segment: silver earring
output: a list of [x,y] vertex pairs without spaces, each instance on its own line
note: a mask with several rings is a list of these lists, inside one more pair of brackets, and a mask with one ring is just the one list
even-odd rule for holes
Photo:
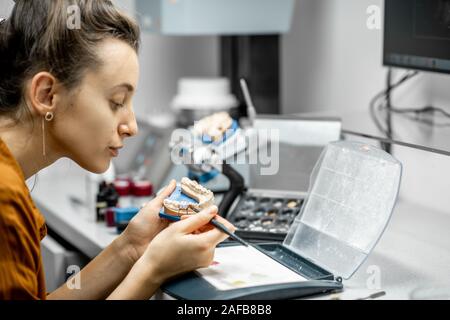
[[43,156],[46,157],[46,149],[45,132],[45,123],[44,119],[48,122],[52,121],[54,117],[53,113],[51,112],[47,112],[45,116],[45,117],[42,118],[42,132],[43,144],[42,142],[43,148]]
[[52,112],[47,112],[45,116],[45,120],[49,122],[53,120],[54,116]]

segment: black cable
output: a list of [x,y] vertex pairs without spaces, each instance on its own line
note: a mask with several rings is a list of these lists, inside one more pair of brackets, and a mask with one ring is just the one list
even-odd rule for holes
[[384,98],[383,104],[384,103],[388,95],[395,89],[401,85],[406,81],[416,76],[419,72],[415,71],[411,73],[409,70],[400,80],[395,83],[389,88],[383,90],[373,97],[369,104],[370,108],[370,114],[374,122],[378,129],[386,135],[388,135],[388,131],[384,128],[377,116],[376,110],[377,106],[377,102],[382,98]]
[[233,203],[239,195],[241,195],[245,189],[245,183],[244,179],[241,174],[237,171],[228,163],[224,163],[222,166],[222,174],[226,176],[229,180],[230,184],[229,190],[225,193],[219,206],[219,213],[226,218],[229,212],[228,212]]
[[348,130],[344,128],[343,130],[342,128],[342,134],[347,135],[352,135],[374,140],[385,143],[393,144],[411,148],[425,151],[429,152],[443,155],[448,156],[450,156],[450,151],[443,150],[431,147],[415,144],[399,141],[382,137],[375,136],[350,130]]
[[437,112],[442,113],[445,117],[450,118],[450,113],[441,108],[430,106],[424,106],[426,107],[418,108],[403,108],[405,109],[399,108],[390,108],[391,112],[402,114],[400,113],[414,113],[418,114],[425,113]]
[[[418,71],[407,71],[400,80],[391,86],[389,86],[389,81],[386,89],[378,93],[370,102],[370,114],[373,121],[378,129],[389,138],[392,138],[392,134],[389,123],[390,118],[390,114],[395,113],[404,116],[413,121],[438,128],[450,127],[450,123],[437,123],[434,121],[427,119],[420,118],[420,115],[430,113],[439,113],[444,117],[450,119],[450,112],[438,107],[428,106],[417,108],[403,108],[393,107],[389,102],[391,92],[405,82],[418,75]],[[381,111],[388,111],[383,121],[379,119]],[[387,124],[387,128],[383,127],[383,122]],[[408,116],[408,114],[412,114],[414,116]]]
[[212,194],[224,194],[230,190],[227,189],[212,189],[210,190],[214,193]]
[[[388,71],[386,79],[386,85],[387,91],[385,99],[385,103],[386,107],[388,110],[391,108],[392,104],[391,94],[392,90],[392,68],[389,68]],[[392,139],[393,132],[392,127],[392,114],[388,112],[386,115],[385,121],[387,129],[387,137],[391,139]],[[381,143],[381,146],[384,150],[390,154],[392,154],[392,145],[390,144]]]
[[381,132],[387,136],[389,136],[388,130],[384,128],[377,116],[377,106],[380,111],[382,105],[375,104],[382,98],[384,98],[382,103],[385,103],[387,98],[392,91],[407,81],[419,74],[419,71],[407,71],[405,75],[399,80],[391,86],[384,90],[380,92],[372,98],[369,105],[371,117],[377,127]]
[[450,122],[448,123],[437,123],[432,120],[422,119],[418,118],[418,117],[417,113],[415,116],[411,116],[407,113],[401,113],[402,116],[412,121],[416,122],[420,124],[424,124],[432,127],[441,128],[445,128],[450,127]]
[[[405,111],[401,109],[396,110],[392,110],[392,113],[395,113],[400,115],[412,121],[430,126],[439,128],[450,127],[450,122],[447,122],[441,123],[431,120],[433,119],[420,118],[420,115],[436,111],[437,113],[437,110],[426,110],[427,106],[425,108],[405,110]],[[445,118],[450,118],[449,116],[444,114]]]
[[[404,116],[413,121],[431,126],[438,127],[446,127],[450,126],[450,123],[437,123],[431,120],[419,118],[421,114],[434,113],[440,113],[446,118],[450,118],[450,113],[443,109],[438,107],[428,106],[418,108],[404,108],[392,107],[388,109],[387,107],[379,108],[379,112],[383,109],[391,113],[395,113]],[[412,114],[416,117],[408,117],[407,114]]]

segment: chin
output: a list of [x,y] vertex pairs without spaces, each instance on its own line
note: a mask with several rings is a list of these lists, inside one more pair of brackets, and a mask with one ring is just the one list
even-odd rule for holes
[[109,163],[108,166],[104,167],[97,167],[90,169],[85,169],[91,172],[92,173],[98,174],[102,174],[106,172],[108,170],[109,166]]
[[111,163],[111,159],[100,159],[102,160],[96,159],[90,159],[90,161],[75,161],[79,166],[88,171],[95,174],[102,174],[106,172],[109,168]]

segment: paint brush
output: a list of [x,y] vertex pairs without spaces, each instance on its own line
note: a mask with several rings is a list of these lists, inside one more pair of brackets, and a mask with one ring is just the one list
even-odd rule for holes
[[247,247],[251,245],[250,244],[226,228],[226,226],[225,226],[214,218],[209,222],[221,231],[230,236],[230,238],[231,238],[236,241]]
[[[210,223],[221,231],[228,235],[229,235],[229,237],[245,246],[245,247],[249,247],[250,245],[249,243],[232,232],[224,225],[221,223],[215,218],[213,218],[210,222]],[[193,208],[192,209],[192,210],[198,213],[200,211]]]

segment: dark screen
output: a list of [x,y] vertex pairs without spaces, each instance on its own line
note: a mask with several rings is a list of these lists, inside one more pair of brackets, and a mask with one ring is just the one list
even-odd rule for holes
[[417,69],[448,73],[450,73],[450,0],[385,0],[385,7],[384,55],[384,65],[393,66],[411,69]]

